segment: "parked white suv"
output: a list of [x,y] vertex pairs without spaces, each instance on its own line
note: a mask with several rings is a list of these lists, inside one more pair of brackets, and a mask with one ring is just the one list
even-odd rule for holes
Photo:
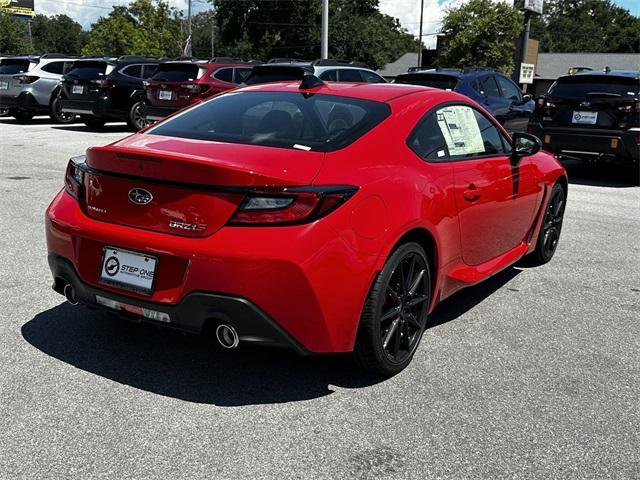
[[54,54],[46,54],[39,57],[11,57],[0,60],[0,109],[8,109],[8,114],[23,122],[29,121],[35,115],[48,114],[55,123],[71,123],[76,118],[74,114],[62,112],[58,97],[61,77],[72,65],[75,59],[69,56]]

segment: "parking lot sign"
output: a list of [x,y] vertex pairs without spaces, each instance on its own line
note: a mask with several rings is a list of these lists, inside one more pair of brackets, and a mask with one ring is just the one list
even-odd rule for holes
[[540,15],[543,13],[543,0],[525,0],[524,3],[524,9]]
[[520,67],[520,71],[519,84],[532,84],[534,76],[535,64],[521,63]]

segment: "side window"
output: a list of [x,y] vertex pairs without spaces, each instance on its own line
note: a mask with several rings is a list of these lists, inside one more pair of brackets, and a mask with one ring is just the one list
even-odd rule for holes
[[478,111],[470,107],[462,105],[450,105],[441,108],[428,115],[412,133],[407,142],[408,146],[423,159],[432,162],[452,160],[460,160],[482,156],[497,155],[502,155],[510,152],[510,148],[500,132],[490,120]]
[[517,86],[512,82],[508,79],[504,77],[500,76],[496,76],[498,82],[504,98],[516,101],[522,101],[522,96],[521,92]]
[[338,71],[338,81],[343,82],[355,82],[359,83],[363,81],[359,71],[354,69],[343,69]]
[[491,97],[499,97],[501,96],[496,82],[493,75],[489,75],[487,76],[483,77],[479,80],[480,94]]
[[337,71],[335,70],[327,70],[320,75],[319,78],[324,81],[337,81]]
[[139,65],[132,65],[128,66],[122,71],[125,75],[136,78],[141,78],[142,76],[142,65],[137,64]]
[[145,64],[144,66],[143,64],[142,78],[144,79],[148,79],[154,74],[157,69],[158,65],[154,64]]
[[67,73],[73,68],[74,62],[64,62],[63,73],[65,74]]
[[64,62],[52,62],[42,67],[42,70],[49,73],[56,74],[63,74],[65,65]]
[[221,81],[227,82],[229,83],[233,83],[233,68],[223,68],[216,70],[216,71],[213,75],[213,77]]
[[380,76],[372,72],[365,70],[360,70],[360,73],[364,82],[369,83],[386,83],[386,81]]
[[235,68],[235,75],[234,82],[232,83],[239,84],[244,83],[247,78],[250,74],[252,70],[251,68]]

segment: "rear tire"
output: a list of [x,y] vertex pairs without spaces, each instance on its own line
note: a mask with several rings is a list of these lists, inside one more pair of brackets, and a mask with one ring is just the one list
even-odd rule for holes
[[9,115],[9,108],[0,108],[0,117],[5,117]]
[[552,258],[556,250],[560,237],[566,201],[566,194],[562,185],[556,183],[552,189],[545,209],[541,227],[536,244],[535,250],[530,253],[525,259],[530,266],[538,266],[548,263]]
[[144,105],[144,101],[140,100],[132,104],[130,107],[127,119],[127,123],[130,129],[134,131],[138,131],[150,124],[146,120],[143,109]]
[[95,130],[99,130],[103,128],[106,122],[102,119],[95,117],[86,115],[82,115],[81,118],[82,122],[88,127]]
[[51,109],[50,116],[51,120],[56,123],[63,124],[69,124],[74,122],[76,118],[76,114],[62,112],[61,97],[58,93],[51,103]]
[[424,250],[418,243],[410,242],[399,247],[389,258],[374,283],[366,299],[361,316],[359,329],[353,356],[356,364],[365,370],[385,376],[392,376],[400,372],[410,363],[423,335],[426,324],[431,289],[429,264]]
[[19,122],[24,123],[31,121],[33,117],[33,113],[20,110],[16,110],[11,113],[14,118]]

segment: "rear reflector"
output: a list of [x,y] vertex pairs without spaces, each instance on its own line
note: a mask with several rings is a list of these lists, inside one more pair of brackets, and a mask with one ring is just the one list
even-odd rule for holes
[[96,301],[99,305],[118,311],[124,312],[138,316],[165,323],[170,323],[170,316],[166,313],[144,308],[137,306],[128,304],[97,295],[96,296]]

